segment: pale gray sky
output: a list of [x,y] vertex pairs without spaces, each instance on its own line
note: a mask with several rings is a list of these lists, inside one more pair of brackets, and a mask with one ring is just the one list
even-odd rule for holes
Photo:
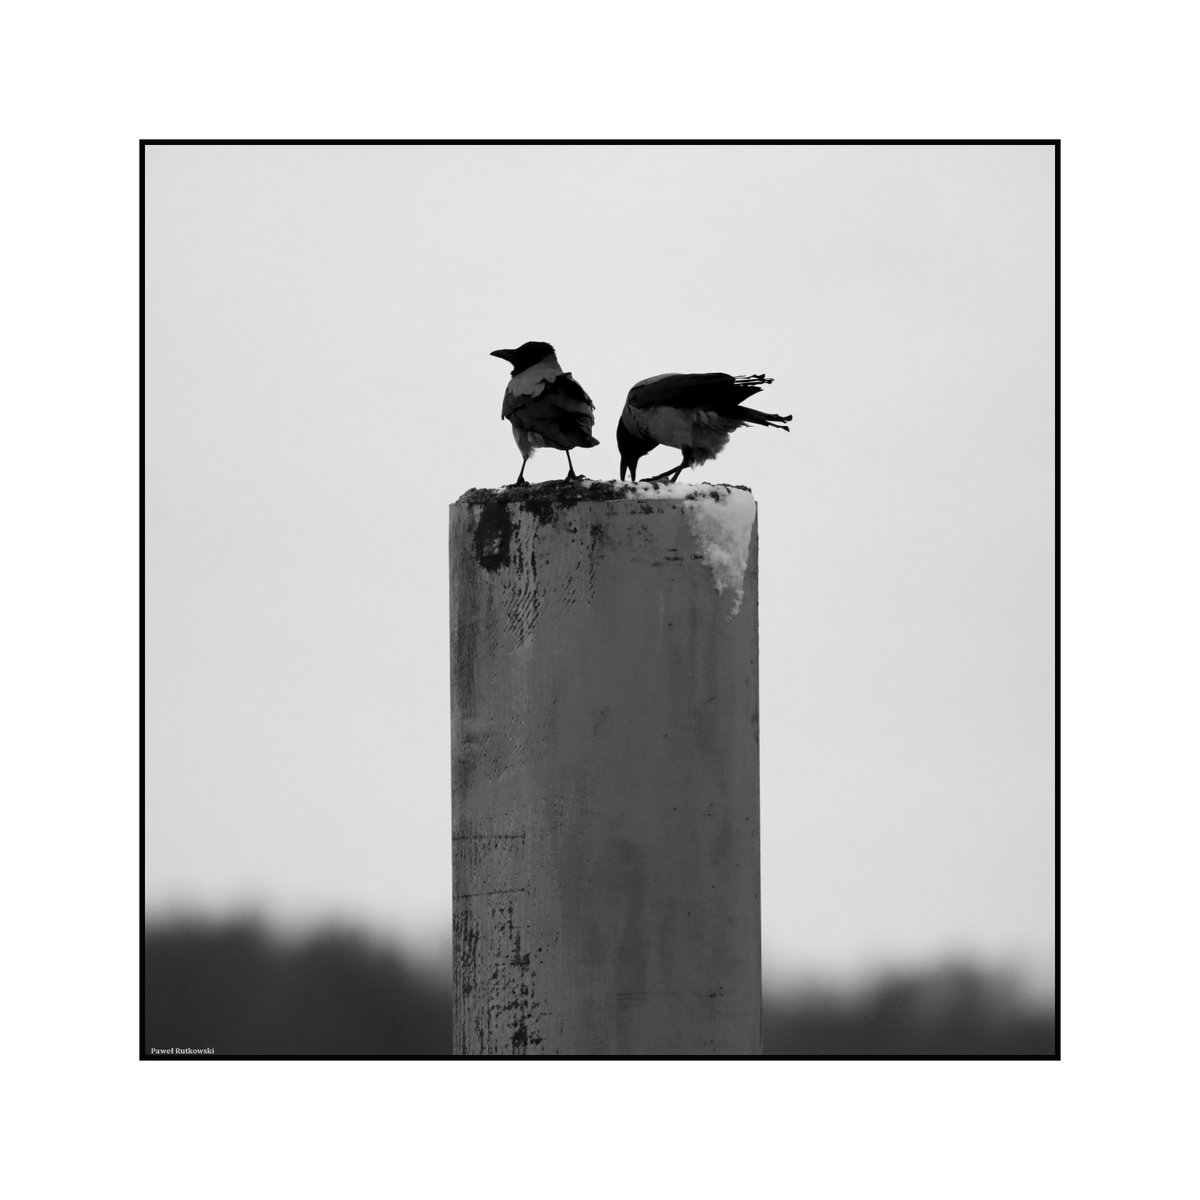
[[[150,910],[259,908],[286,921],[343,917],[424,946],[448,935],[450,909],[446,506],[467,488],[511,482],[520,459],[499,411],[507,368],[487,352],[533,338],[550,341],[596,402],[600,447],[575,456],[577,468],[602,479],[618,473],[612,431],[629,384],[665,370],[765,372],[775,378],[769,409],[795,414],[791,435],[747,429],[717,461],[689,477],[751,485],[759,502],[764,963],[770,979],[806,969],[835,974],[960,952],[1019,963],[1046,979],[1054,945],[1053,151],[1052,147],[154,147],[146,150],[147,897]],[[533,481],[564,474],[563,456],[545,452],[529,464]],[[678,457],[662,449],[645,464],[661,471]]]

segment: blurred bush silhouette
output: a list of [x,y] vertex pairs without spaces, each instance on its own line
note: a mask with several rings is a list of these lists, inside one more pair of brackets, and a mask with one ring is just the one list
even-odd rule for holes
[[765,999],[763,1017],[764,1053],[815,1056],[862,1055],[877,1057],[941,1055],[970,1056],[992,1055],[1053,1057],[1056,1053],[1055,1015],[1051,1006],[1027,1000],[1009,974],[984,970],[970,963],[948,963],[922,972],[886,974],[873,983],[849,992],[812,988],[790,998]]
[[[188,920],[150,925],[145,938],[144,1053],[151,1047],[213,1047],[217,1055],[316,1056],[402,1056],[449,1055],[451,1048],[451,980],[407,963],[401,952],[336,927],[297,939],[279,938],[254,919],[222,923]],[[868,987],[847,993],[811,989],[790,997],[768,999],[764,1005],[764,1053],[784,1055],[1054,1055],[1054,1012],[1030,1006],[1006,976],[964,964],[951,964],[930,971],[887,976]]]
[[451,983],[409,966],[396,951],[336,927],[293,941],[274,936],[254,920],[244,919],[229,923],[177,922],[148,927],[145,940],[145,1046],[215,1048],[216,1055],[439,1055],[451,1052]]

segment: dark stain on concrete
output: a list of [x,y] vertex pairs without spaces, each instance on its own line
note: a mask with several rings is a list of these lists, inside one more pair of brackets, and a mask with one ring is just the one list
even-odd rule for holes
[[497,995],[506,994],[511,998],[503,1006],[503,1011],[512,1015],[507,1018],[511,1029],[509,1038],[513,1055],[526,1055],[530,1047],[540,1045],[542,1038],[536,1031],[538,1003],[533,997],[536,974],[531,966],[532,955],[522,950],[521,930],[513,919],[513,911],[510,905],[504,932],[511,940],[512,954],[503,965],[505,982],[503,993],[498,990]]
[[455,1023],[453,1032],[454,1050],[456,1054],[470,1053],[476,1041],[472,1036],[472,1024],[470,1008],[467,998],[471,996],[477,981],[480,930],[471,912],[463,909],[457,909],[453,917],[453,983],[455,995],[460,998],[454,1006]]
[[458,504],[479,505],[499,504],[518,507],[548,520],[554,511],[571,508],[583,503],[612,501],[626,498],[631,488],[616,481],[589,481],[584,486],[564,479],[517,487],[506,487],[495,489],[470,489],[457,500]]
[[572,508],[579,503],[578,495],[570,493],[558,494],[534,490],[522,500],[520,507],[522,511],[529,513],[541,524],[553,522],[559,512]]
[[507,566],[510,560],[514,523],[508,506],[497,501],[483,504],[476,527],[474,539],[477,560],[484,569],[490,572]]

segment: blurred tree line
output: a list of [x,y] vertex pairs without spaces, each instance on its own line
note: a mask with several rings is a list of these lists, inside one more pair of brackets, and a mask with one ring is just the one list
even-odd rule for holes
[[[394,1056],[449,1055],[451,1048],[451,979],[411,965],[398,951],[345,930],[330,929],[298,939],[278,938],[255,920],[229,922],[179,921],[149,926],[145,939],[144,1051],[151,1047],[214,1047],[218,1055],[373,1055]],[[783,1055],[1054,1055],[1054,1011],[1031,1003],[1005,974],[958,962],[922,972],[891,974],[852,992],[814,989],[764,1002],[764,1053]]]

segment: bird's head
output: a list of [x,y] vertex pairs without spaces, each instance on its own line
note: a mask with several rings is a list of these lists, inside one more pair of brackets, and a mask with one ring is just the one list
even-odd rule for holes
[[512,364],[514,375],[533,366],[547,358],[555,355],[554,349],[549,343],[537,341],[529,341],[514,349],[501,349],[491,352],[491,356],[500,358]]
[[653,448],[654,444],[638,437],[626,424],[623,418],[617,423],[616,440],[620,456],[620,478],[623,482],[628,469],[631,482],[636,482],[637,463],[643,455]]

